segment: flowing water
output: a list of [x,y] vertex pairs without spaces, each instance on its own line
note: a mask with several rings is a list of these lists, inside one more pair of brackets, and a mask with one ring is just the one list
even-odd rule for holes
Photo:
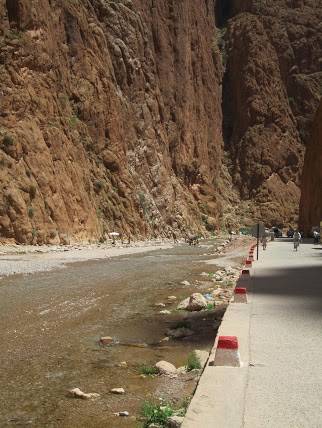
[[[164,359],[178,366],[184,365],[189,352],[194,349],[210,349],[214,341],[217,325],[223,310],[191,315],[189,322],[196,334],[186,339],[159,343],[169,327],[174,326],[183,319],[184,315],[175,309],[177,303],[170,304],[165,308],[173,311],[171,315],[160,315],[155,303],[166,302],[169,295],[176,295],[178,300],[210,286],[207,282],[202,283],[201,272],[210,268],[201,261],[210,258],[211,247],[190,247],[184,245],[169,249],[99,261],[72,264],[63,269],[30,275],[19,275],[2,279],[0,283],[0,426],[65,427],[136,427],[141,425],[132,416],[138,416],[143,400],[163,398],[180,400],[193,392],[197,381],[192,377],[187,377],[182,380],[157,377],[143,379],[137,371],[141,364],[153,363]],[[101,397],[95,400],[80,400],[67,397],[66,390],[78,386],[82,391],[99,393]],[[116,343],[107,347],[98,346],[100,336],[112,336]],[[127,394],[120,396],[113,395],[108,391],[115,387],[123,387]],[[131,416],[127,418],[115,417],[113,412],[128,410]],[[128,368],[116,367],[122,361],[127,361]],[[190,281],[190,286],[180,284],[184,280]]]

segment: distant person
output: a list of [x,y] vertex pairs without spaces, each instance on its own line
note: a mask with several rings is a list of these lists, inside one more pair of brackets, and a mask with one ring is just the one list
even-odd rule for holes
[[294,247],[295,251],[297,251],[302,237],[300,232],[297,230],[295,230],[293,235],[293,239]]
[[320,235],[318,232],[319,231],[314,230],[313,232],[314,244],[318,244],[319,243]]
[[173,231],[172,233],[174,244],[178,243],[178,241],[176,233]]
[[263,250],[266,250],[267,246],[267,236],[265,233],[262,237],[261,242],[262,242]]

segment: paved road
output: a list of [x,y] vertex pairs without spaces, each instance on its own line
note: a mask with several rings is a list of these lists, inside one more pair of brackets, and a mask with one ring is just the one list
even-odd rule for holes
[[268,249],[254,265],[252,275],[250,301],[248,305],[231,304],[221,334],[234,334],[236,330],[243,348],[241,351],[244,367],[235,369],[231,368],[208,367],[200,383],[196,396],[188,413],[184,428],[206,428],[210,427],[229,428],[241,427],[250,428],[322,428],[322,248],[307,244],[302,244],[298,252],[294,252],[290,242],[274,242],[269,245]]

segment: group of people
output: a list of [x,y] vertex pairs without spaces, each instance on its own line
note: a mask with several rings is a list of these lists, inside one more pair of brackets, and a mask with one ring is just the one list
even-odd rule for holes
[[[302,237],[301,233],[297,230],[295,230],[293,234],[293,240],[294,250],[297,251],[300,243],[302,239]],[[267,246],[268,238],[268,233],[265,232],[262,237],[261,239],[262,247],[263,245],[263,250],[266,250]]]

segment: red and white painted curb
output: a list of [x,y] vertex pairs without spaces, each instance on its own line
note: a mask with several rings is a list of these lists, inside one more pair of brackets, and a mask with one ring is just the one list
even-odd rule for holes
[[219,336],[214,360],[213,365],[216,366],[237,367],[241,367],[239,351],[238,340],[236,336]]
[[244,287],[237,286],[234,291],[234,298],[233,303],[247,303],[247,289],[248,288]]

